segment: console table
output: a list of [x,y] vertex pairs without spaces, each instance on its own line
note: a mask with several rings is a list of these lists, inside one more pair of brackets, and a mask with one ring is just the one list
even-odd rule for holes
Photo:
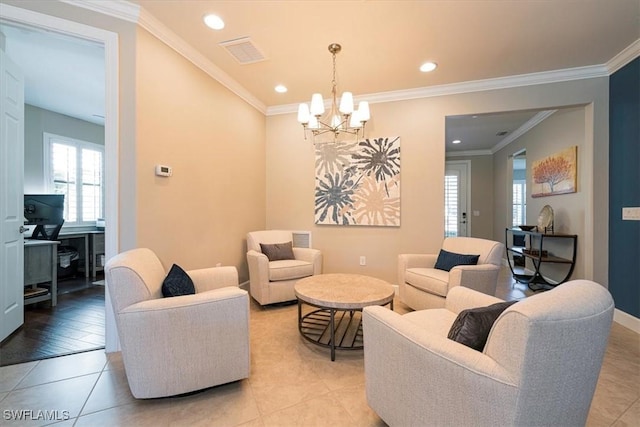
[[[542,233],[535,231],[527,231],[511,228],[507,228],[505,232],[505,244],[507,252],[507,259],[509,267],[515,280],[521,283],[527,284],[530,289],[536,291],[549,289],[567,281],[573,272],[575,266],[577,249],[577,235],[560,233]],[[549,277],[545,277],[541,271],[541,266],[546,263],[566,266],[565,273],[559,280],[553,280]],[[557,256],[551,253],[548,247],[550,241],[563,242],[571,246],[567,249],[571,253],[570,257],[562,256]],[[515,267],[514,255],[531,261],[533,268],[533,273],[526,272],[526,265],[520,268]],[[513,235],[524,235],[524,246],[513,245]]]

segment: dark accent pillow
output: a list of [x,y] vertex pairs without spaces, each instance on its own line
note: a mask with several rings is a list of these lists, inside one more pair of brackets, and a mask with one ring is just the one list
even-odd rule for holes
[[458,265],[476,265],[478,261],[480,255],[473,255],[459,254],[451,252],[444,250],[440,250],[436,263],[434,268],[446,271],[450,271],[454,267]]
[[484,347],[493,324],[503,311],[517,301],[504,302],[496,303],[489,306],[470,309],[461,311],[452,325],[448,334],[448,338],[465,345],[478,351],[483,351]]
[[195,294],[195,287],[191,278],[180,266],[173,264],[173,265],[164,281],[162,285],[162,292],[164,297],[172,297],[184,295]]
[[293,252],[292,242],[290,240],[289,242],[272,244],[264,244],[260,243],[262,253],[268,257],[269,261],[284,260],[295,259]]

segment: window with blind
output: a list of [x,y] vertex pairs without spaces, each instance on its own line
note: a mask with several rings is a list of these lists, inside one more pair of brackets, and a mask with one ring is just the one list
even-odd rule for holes
[[104,159],[104,146],[88,142],[51,134],[44,133],[45,161],[45,177],[50,192],[65,195],[65,225],[94,225],[96,220],[103,217],[104,185],[103,181]]
[[458,209],[459,177],[456,175],[445,175],[445,237],[458,236]]
[[517,226],[521,225],[526,224],[526,180],[513,180],[513,199],[512,216],[513,226]]

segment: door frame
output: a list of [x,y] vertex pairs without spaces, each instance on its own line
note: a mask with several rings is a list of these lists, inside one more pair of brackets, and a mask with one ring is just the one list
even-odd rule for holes
[[[118,144],[119,124],[118,110],[119,96],[119,61],[118,34],[113,32],[60,18],[3,4],[0,14],[0,18],[23,25],[54,32],[99,43],[104,46],[105,56],[105,207],[105,220],[107,224],[105,231],[105,256],[108,259],[119,252],[119,226],[118,222],[119,168],[118,156],[119,150]],[[108,293],[105,286],[105,352],[117,351],[119,346],[113,313]]]
[[466,219],[466,236],[471,236],[471,229],[472,225],[471,216],[472,218],[471,211],[471,160],[445,160],[445,174],[446,176],[446,171],[450,165],[453,166],[461,166],[465,176],[461,178],[465,187],[465,198],[467,218]]

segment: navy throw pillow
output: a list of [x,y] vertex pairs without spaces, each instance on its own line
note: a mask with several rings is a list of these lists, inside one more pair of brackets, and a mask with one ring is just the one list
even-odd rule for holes
[[440,250],[436,263],[434,268],[446,271],[450,271],[454,267],[458,265],[477,265],[479,255],[473,255],[459,254],[451,252],[444,250]]
[[478,351],[483,351],[485,345],[490,331],[494,323],[503,311],[517,301],[496,303],[489,306],[470,309],[461,311],[452,325],[448,334],[448,338],[465,345]]
[[162,292],[164,297],[172,297],[184,295],[195,294],[195,287],[191,278],[180,266],[173,264],[173,265],[164,281],[162,285]]

